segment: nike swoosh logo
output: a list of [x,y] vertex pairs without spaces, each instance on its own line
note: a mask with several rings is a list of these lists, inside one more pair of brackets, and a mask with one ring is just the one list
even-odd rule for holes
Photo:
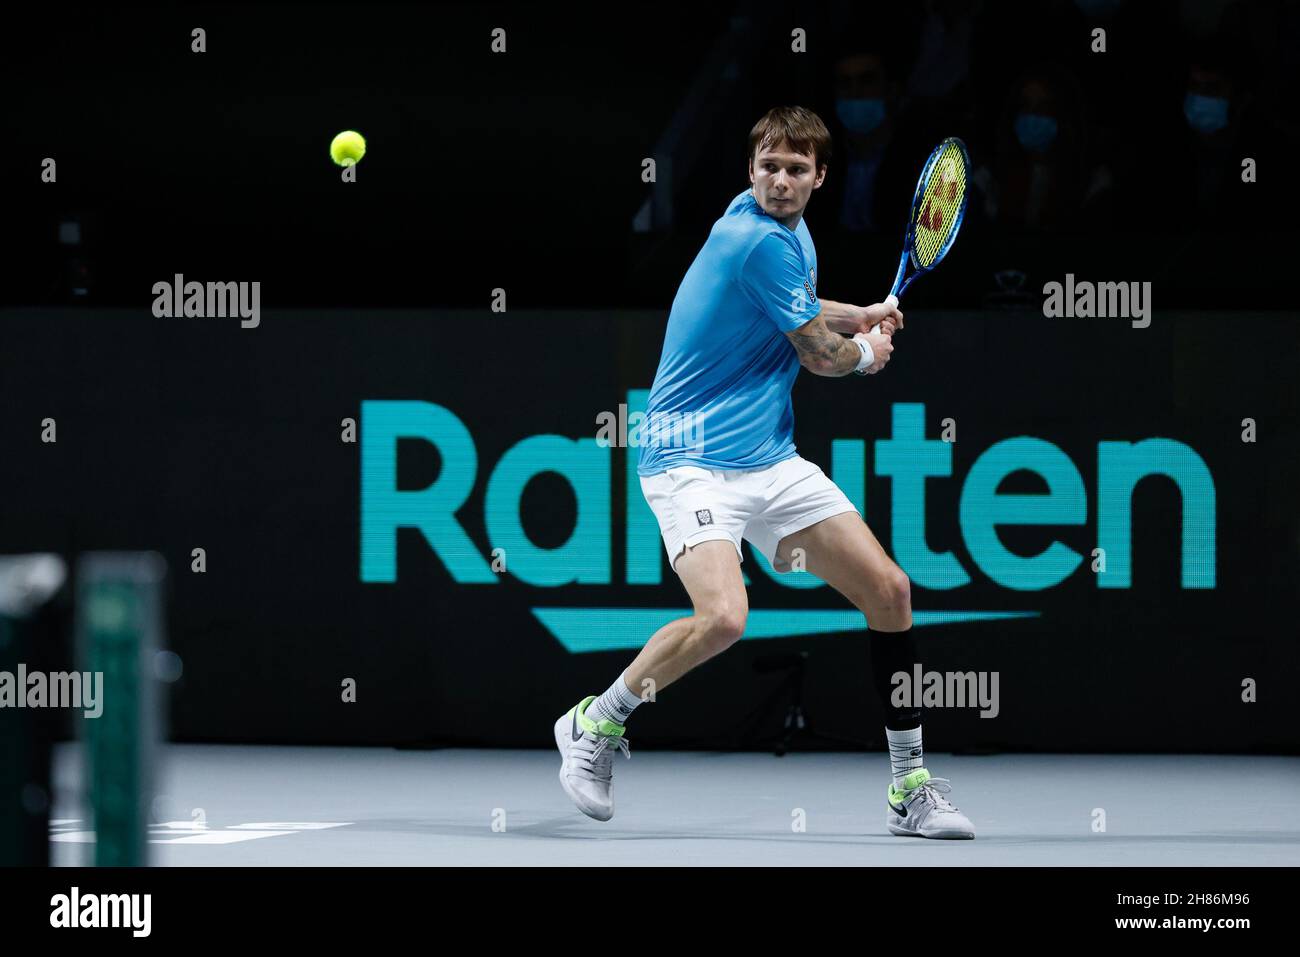
[[577,718],[577,707],[575,706],[573,712],[572,733],[571,731],[573,741],[579,741],[582,737],[582,733],[578,727]]
[[[578,654],[617,650],[640,650],[646,642],[646,638],[671,621],[695,614],[691,608],[536,607],[531,612],[568,653]],[[866,632],[867,624],[861,612],[806,609],[794,610],[763,609],[749,611],[744,641],[849,632]],[[937,611],[913,610],[914,627],[1039,617],[1041,613],[1034,611]]]
[[899,816],[905,818],[908,814],[906,806],[895,806],[891,803],[887,801],[890,810]]

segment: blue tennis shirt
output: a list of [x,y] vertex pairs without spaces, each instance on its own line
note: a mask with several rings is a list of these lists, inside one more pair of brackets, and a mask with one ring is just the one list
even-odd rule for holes
[[683,278],[671,308],[661,357],[639,433],[639,475],[652,475],[684,464],[724,470],[754,469],[794,457],[791,388],[800,368],[797,352],[784,335],[815,318],[821,307],[816,296],[816,251],[804,219],[791,231],[763,211],[749,189],[732,200]]

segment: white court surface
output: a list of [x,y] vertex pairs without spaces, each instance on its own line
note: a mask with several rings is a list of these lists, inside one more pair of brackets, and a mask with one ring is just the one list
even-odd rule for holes
[[[975,841],[934,841],[890,836],[884,827],[887,757],[883,754],[789,754],[637,751],[615,760],[616,815],[608,824],[587,819],[569,803],[557,780],[560,758],[555,751],[169,745],[163,749],[150,863],[169,866],[206,865],[846,865],[850,866],[1031,865],[1146,866],[1300,865],[1300,759],[1290,757],[1034,755],[975,757],[927,754],[927,767],[954,784],[950,798],[972,819],[978,833]],[[52,860],[58,865],[89,863],[93,839],[81,793],[80,747],[64,744],[56,753]],[[1095,808],[1105,811],[1105,831],[1094,831]]]

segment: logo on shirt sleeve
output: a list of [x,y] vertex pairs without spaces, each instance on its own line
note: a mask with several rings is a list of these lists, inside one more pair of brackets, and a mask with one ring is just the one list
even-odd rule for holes
[[695,513],[698,525],[702,527],[703,526],[713,524],[713,520],[711,514],[711,510],[707,509],[697,510]]
[[804,281],[804,287],[807,293],[810,303],[817,303],[817,297],[815,291],[815,269],[809,269],[809,279]]

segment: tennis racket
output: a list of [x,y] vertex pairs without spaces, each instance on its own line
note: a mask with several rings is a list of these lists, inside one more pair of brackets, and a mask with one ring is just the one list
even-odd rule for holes
[[891,291],[883,302],[895,308],[905,291],[916,278],[934,268],[945,256],[953,244],[966,212],[969,159],[965,144],[959,139],[950,137],[942,141],[928,157],[918,181],[905,234],[904,247]]

